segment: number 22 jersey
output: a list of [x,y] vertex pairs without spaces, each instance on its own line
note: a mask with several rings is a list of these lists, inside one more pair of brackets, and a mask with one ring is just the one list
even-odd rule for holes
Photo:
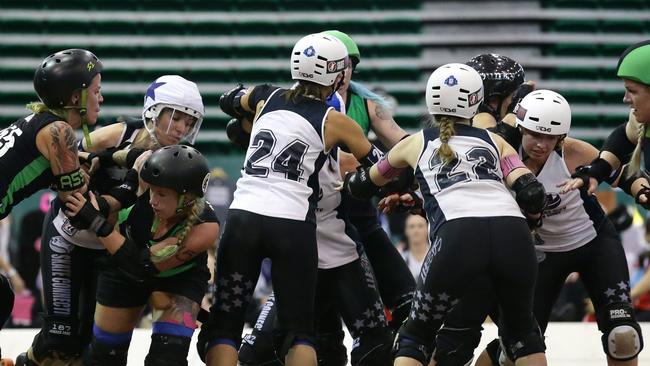
[[314,222],[319,189],[318,174],[326,159],[324,139],[324,125],[327,115],[333,108],[318,100],[305,97],[297,97],[295,102],[284,97],[284,89],[276,89],[267,99],[252,127],[250,142],[242,171],[242,176],[237,182],[237,186],[230,208],[244,210],[266,216]]
[[443,164],[437,153],[441,145],[438,128],[427,128],[422,131],[424,139],[423,148],[417,163],[416,174],[424,200],[424,208],[429,220],[430,234],[434,235],[444,222],[454,219],[466,217],[485,217],[506,216],[523,217],[515,200],[503,181],[503,174],[500,167],[500,158],[496,145],[487,131],[462,124],[454,124],[456,134],[450,139],[449,143],[456,156],[449,164]]

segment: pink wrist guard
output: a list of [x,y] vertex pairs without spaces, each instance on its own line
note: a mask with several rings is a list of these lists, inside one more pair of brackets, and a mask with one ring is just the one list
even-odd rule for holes
[[512,171],[518,168],[525,168],[524,164],[521,160],[518,155],[510,155],[503,157],[500,161],[500,166],[503,173],[504,178],[508,176]]

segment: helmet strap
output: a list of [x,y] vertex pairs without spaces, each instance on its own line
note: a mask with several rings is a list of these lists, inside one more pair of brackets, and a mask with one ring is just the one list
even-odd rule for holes
[[177,207],[175,212],[177,213],[181,213],[185,208],[185,194],[180,194],[178,200],[178,202]]
[[81,91],[79,112],[85,141],[87,147],[92,147],[92,142],[90,136],[87,120],[87,89],[82,87]]

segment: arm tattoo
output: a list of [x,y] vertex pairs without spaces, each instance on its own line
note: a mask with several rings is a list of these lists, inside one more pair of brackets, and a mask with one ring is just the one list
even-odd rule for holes
[[375,113],[378,118],[382,120],[385,120],[390,119],[390,111],[388,111],[385,107],[378,103],[376,103],[375,106]]
[[52,123],[49,128],[52,140],[51,144],[52,146],[51,153],[49,158],[51,167],[54,174],[60,174],[72,171],[79,167],[77,152],[78,150],[75,136],[73,130],[68,126],[63,126],[59,123]]
[[175,254],[175,258],[180,261],[182,262],[186,262],[188,261],[198,254],[198,253],[183,247]]

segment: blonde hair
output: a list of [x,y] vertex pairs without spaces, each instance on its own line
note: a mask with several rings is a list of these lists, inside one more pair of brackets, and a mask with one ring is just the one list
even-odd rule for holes
[[297,98],[301,96],[303,97],[307,97],[311,96],[320,99],[324,103],[326,103],[326,100],[331,93],[331,86],[325,86],[317,84],[312,82],[300,80],[294,88],[286,90],[283,94],[285,101],[291,101],[295,103],[297,102]]
[[52,109],[48,107],[42,102],[38,101],[40,102],[33,102],[29,103],[24,107],[30,111],[36,114],[48,112],[65,119],[66,113],[64,109],[60,108]]
[[645,125],[640,125],[637,132],[638,136],[637,143],[631,157],[630,164],[629,162],[627,177],[630,177],[639,172],[641,168],[641,158],[642,142],[645,132]]
[[459,121],[461,121],[464,119],[458,117],[443,115],[438,115],[434,117],[436,125],[439,127],[439,138],[441,142],[441,147],[437,150],[437,154],[441,159],[444,164],[448,164],[450,162],[455,158],[455,154],[450,145],[449,146],[449,141],[455,134],[454,124]]
[[181,246],[192,228],[199,220],[199,215],[203,212],[205,205],[205,199],[197,197],[194,201],[193,205],[189,208],[189,212],[184,225],[175,235],[178,240],[178,245]]

